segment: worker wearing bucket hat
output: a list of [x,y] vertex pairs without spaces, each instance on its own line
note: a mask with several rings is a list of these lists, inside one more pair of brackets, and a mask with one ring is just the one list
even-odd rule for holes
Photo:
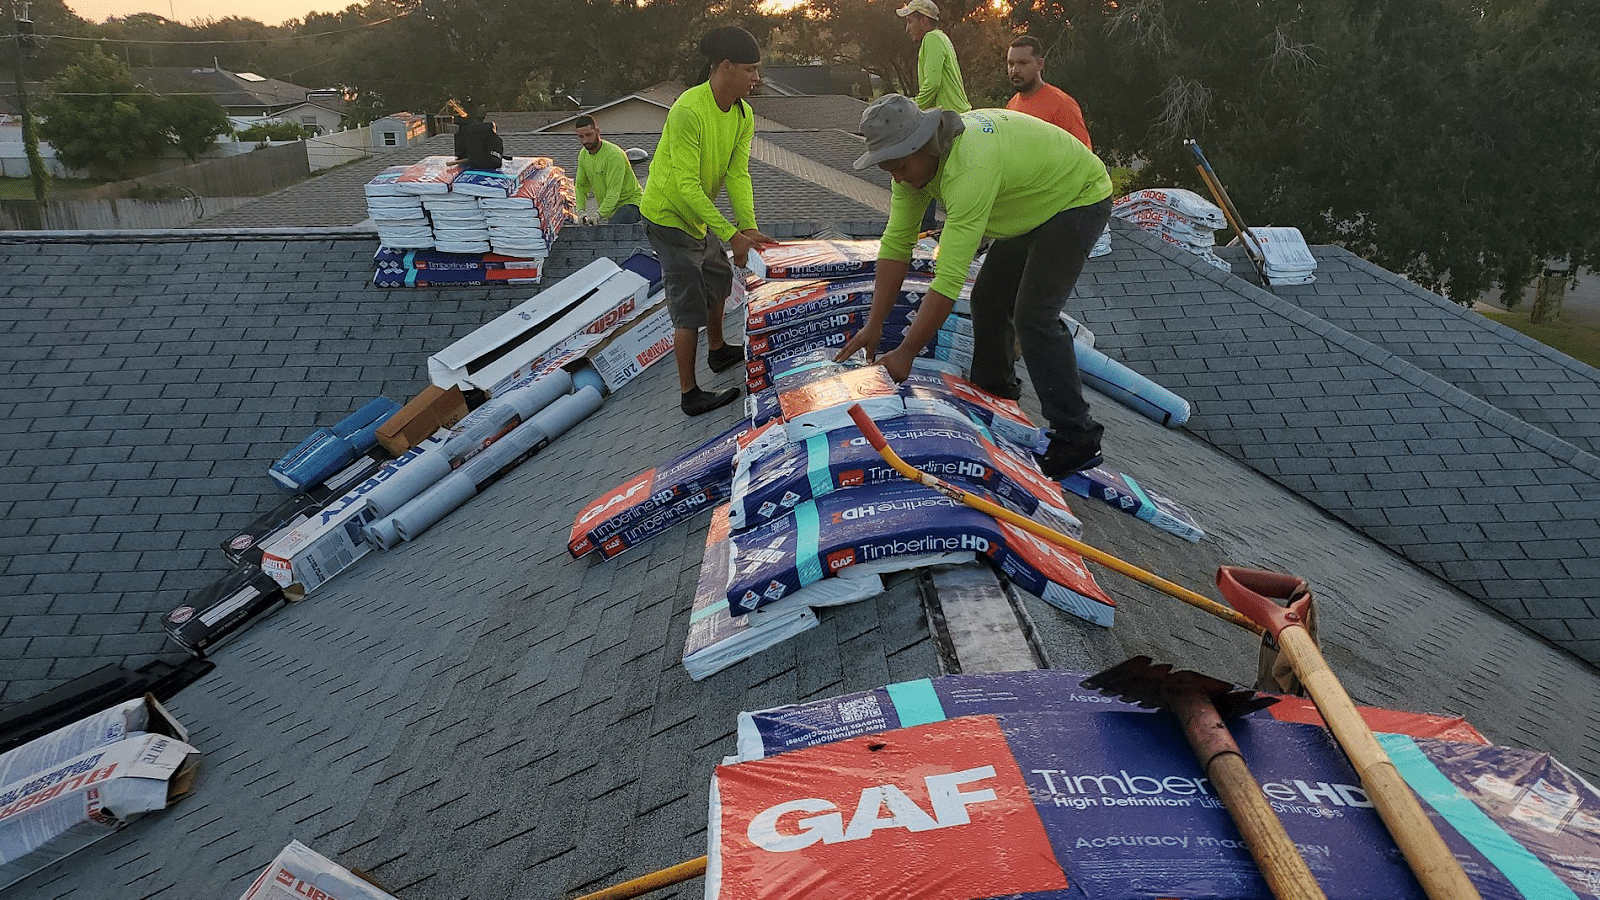
[[[1018,343],[1053,437],[1039,461],[1046,475],[1056,479],[1099,463],[1102,427],[1092,419],[1083,395],[1072,340],[1059,320],[1094,242],[1104,230],[1110,214],[1111,183],[1104,164],[1079,141],[1054,125],[1020,112],[985,108],[960,114],[940,109],[923,111],[908,97],[889,93],[864,109],[860,128],[867,150],[853,165],[857,170],[876,165],[893,177],[891,213],[880,246],[870,321],[841,349],[839,360],[864,349],[900,381],[909,373],[912,360],[934,336],[952,309],[982,239],[994,239],[972,289],[973,353],[971,380],[992,394],[1015,399],[1021,394],[1015,371],[1015,348]],[[945,203],[947,214],[932,284],[903,342],[876,358],[883,328],[907,274],[920,216],[935,198]]]

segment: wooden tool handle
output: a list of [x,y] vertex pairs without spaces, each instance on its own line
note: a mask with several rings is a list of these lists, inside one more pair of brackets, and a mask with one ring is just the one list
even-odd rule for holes
[[1303,626],[1284,627],[1277,637],[1278,644],[1358,774],[1363,787],[1430,900],[1482,900],[1479,893],[1363,719]]
[[631,880],[594,893],[583,895],[575,900],[626,900],[705,875],[709,858],[702,856]]
[[1273,894],[1279,900],[1327,900],[1323,892],[1268,802],[1242,757],[1236,752],[1224,752],[1213,757],[1207,767],[1207,772],[1240,832],[1248,842],[1249,848]]

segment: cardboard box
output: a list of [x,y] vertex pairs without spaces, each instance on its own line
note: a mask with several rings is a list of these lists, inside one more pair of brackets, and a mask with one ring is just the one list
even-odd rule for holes
[[187,733],[153,697],[126,702],[37,739],[0,756],[0,889],[112,833],[147,812],[165,808],[189,791],[200,752],[186,743]]
[[636,273],[620,269],[613,261],[602,257],[429,358],[429,377],[436,386],[486,390],[491,396],[504,385],[538,370],[549,354],[564,341],[580,333],[602,334],[636,315],[645,302],[648,282]]
[[324,506],[332,497],[319,500],[307,494],[295,494],[251,522],[242,529],[222,542],[222,549],[231,562],[259,564],[261,557],[261,548],[307,520]]
[[338,574],[372,549],[365,539],[363,528],[377,517],[365,496],[426,450],[442,442],[438,437],[430,437],[408,452],[389,462],[306,521],[262,549],[261,569],[283,588],[286,600],[298,600]]
[[608,391],[613,393],[654,363],[673,354],[673,326],[665,301],[654,304],[642,314],[620,326],[608,336],[587,351],[586,356],[600,374]]
[[282,587],[252,562],[239,566],[208,586],[190,594],[183,604],[165,615],[161,623],[169,636],[182,647],[199,656],[227,641],[254,619],[285,603],[286,598]]
[[240,900],[349,900],[397,900],[393,896],[355,873],[340,866],[297,841],[291,841],[241,896]]
[[397,457],[442,428],[452,426],[468,413],[466,399],[458,386],[443,388],[431,384],[404,406],[377,430],[379,445]]

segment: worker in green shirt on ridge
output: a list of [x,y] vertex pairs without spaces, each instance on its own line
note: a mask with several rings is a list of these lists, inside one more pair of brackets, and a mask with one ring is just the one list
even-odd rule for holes
[[937,107],[959,113],[966,112],[972,108],[965,92],[959,63],[951,40],[938,26],[940,12],[934,0],[910,0],[896,12],[904,20],[907,34],[919,43],[917,72],[918,92],[914,99],[919,108],[925,110]]
[[[940,12],[934,0],[909,0],[896,14],[904,20],[907,34],[919,44],[917,73],[918,92],[914,99],[921,110],[939,108],[959,114],[970,110],[971,106],[964,89],[961,70],[951,40],[938,26]],[[942,205],[936,202],[928,205],[919,226],[921,231],[933,231],[937,224],[937,209]]]
[[[1103,427],[1094,421],[1082,392],[1074,345],[1060,318],[1089,254],[1110,217],[1112,186],[1105,165],[1081,141],[1054,125],[1021,112],[986,108],[959,114],[945,110],[922,111],[907,97],[888,93],[864,109],[860,129],[868,149],[853,165],[858,170],[875,164],[893,177],[891,209],[876,262],[874,296],[868,322],[837,355],[842,360],[863,349],[897,380],[905,379],[913,361],[948,318],[982,239],[993,239],[970,292],[973,339],[971,381],[990,393],[1013,400],[1021,396],[1014,355],[1018,342],[1051,436],[1039,460],[1042,471],[1053,480],[1100,464]],[[945,202],[947,214],[933,280],[903,341],[889,352],[877,354],[885,322],[898,297],[908,270],[919,217],[935,198]]]
[[598,126],[591,116],[583,115],[574,120],[575,132],[582,145],[578,158],[575,188],[576,198],[581,211],[587,208],[589,194],[593,192],[598,204],[599,218],[610,224],[633,224],[642,221],[639,204],[643,194],[625,151],[613,143],[602,139]]
[[[748,169],[753,133],[753,111],[744,100],[759,81],[760,48],[746,30],[727,25],[708,32],[698,46],[708,62],[700,83],[684,92],[670,108],[641,202],[647,237],[661,264],[666,299],[674,330],[674,350],[680,385],[680,407],[686,415],[697,416],[733,402],[741,394],[737,387],[711,393],[699,388],[695,371],[699,328],[706,328],[709,369],[719,373],[745,362],[744,345],[726,343],[723,330],[726,301],[731,292],[733,276],[723,241],[728,241],[735,265],[745,266],[751,248],[776,242],[756,228],[752,183]],[[731,224],[713,201],[725,187],[734,218]]]

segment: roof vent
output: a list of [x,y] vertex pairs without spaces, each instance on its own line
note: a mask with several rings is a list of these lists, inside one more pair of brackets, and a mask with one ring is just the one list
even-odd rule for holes
[[249,72],[240,72],[235,74],[241,79],[252,82],[265,82],[266,78],[257,74]]

